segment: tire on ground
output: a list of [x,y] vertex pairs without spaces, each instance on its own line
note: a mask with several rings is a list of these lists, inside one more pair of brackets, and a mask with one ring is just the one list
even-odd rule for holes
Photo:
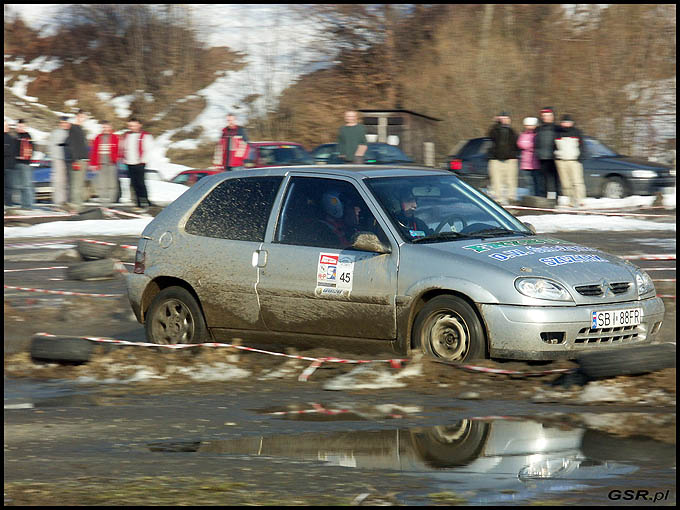
[[106,259],[96,260],[74,264],[66,269],[66,277],[70,280],[83,280],[91,278],[104,278],[113,277],[117,274],[116,260],[107,257]]
[[635,347],[623,348],[614,351],[589,353],[580,355],[576,360],[582,373],[592,379],[646,373],[667,368],[672,368],[676,366],[676,348],[674,344],[664,343]]
[[484,330],[475,310],[468,302],[458,296],[448,295],[440,295],[428,301],[418,313],[413,324],[412,342],[415,348],[419,348],[428,357],[454,362],[478,359],[484,359],[486,355],[486,342]]
[[79,213],[71,218],[71,220],[81,220],[100,219],[104,219],[103,211],[99,208],[94,208],[90,209],[84,210]]
[[111,255],[116,246],[98,244],[81,240],[77,240],[77,249],[83,260],[98,260],[108,258],[116,258]]
[[159,344],[200,343],[210,341],[210,335],[208,331],[201,307],[191,293],[185,288],[178,286],[173,286],[164,289],[154,298],[145,314],[145,329],[147,342]]
[[92,341],[81,338],[64,336],[50,337],[35,335],[31,339],[30,352],[31,358],[35,360],[71,362],[86,362],[90,360],[95,347]]
[[111,251],[109,255],[111,258],[125,262],[129,262],[131,263],[135,261],[135,249],[131,248],[124,248],[123,246],[117,245]]

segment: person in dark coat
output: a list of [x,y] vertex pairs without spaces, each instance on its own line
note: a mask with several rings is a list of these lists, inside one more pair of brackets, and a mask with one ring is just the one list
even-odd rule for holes
[[516,200],[518,180],[518,158],[517,135],[511,126],[511,119],[508,113],[503,111],[496,117],[496,121],[489,131],[488,136],[492,142],[489,152],[489,174],[491,193],[497,201],[504,205]]
[[541,123],[536,131],[535,144],[534,150],[540,162],[540,167],[546,187],[548,198],[552,198],[551,193],[556,200],[558,192],[557,172],[554,152],[556,148],[555,140],[557,135],[557,128],[554,123],[555,115],[553,108],[547,107],[542,109],[540,113]]
[[4,122],[4,201],[5,207],[10,207],[16,205],[13,199],[15,163],[16,163],[16,140],[11,132],[9,123],[6,119]]
[[15,146],[15,166],[13,171],[14,177],[13,187],[20,192],[21,210],[30,210],[34,208],[35,194],[32,171],[30,164],[33,156],[34,148],[34,143],[30,135],[26,129],[26,122],[21,118],[17,123],[17,134]]
[[71,159],[67,163],[69,187],[69,199],[70,205],[73,209],[78,210],[82,207],[83,203],[89,196],[85,198],[86,175],[87,175],[89,155],[89,145],[84,131],[82,126],[87,119],[87,115],[83,110],[79,110],[76,115],[69,129],[69,133],[65,143],[68,147],[69,153]]

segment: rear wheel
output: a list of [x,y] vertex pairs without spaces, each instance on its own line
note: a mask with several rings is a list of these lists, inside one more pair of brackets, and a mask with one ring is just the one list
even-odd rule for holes
[[463,299],[456,296],[438,296],[427,302],[416,317],[413,329],[413,336],[415,347],[419,346],[424,354],[430,357],[450,361],[466,361],[485,357],[485,339],[482,325],[474,309]]
[[626,186],[624,181],[621,177],[613,176],[606,179],[602,189],[602,196],[605,198],[619,199],[627,196]]
[[147,342],[165,345],[174,344],[182,344],[201,343],[209,340],[209,335],[202,311],[196,300],[191,293],[182,287],[174,286],[162,290],[153,300],[146,315],[145,326]]

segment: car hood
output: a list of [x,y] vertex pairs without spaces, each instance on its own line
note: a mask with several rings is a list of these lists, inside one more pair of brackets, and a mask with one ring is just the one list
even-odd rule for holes
[[597,160],[604,162],[611,166],[619,166],[624,168],[637,169],[664,170],[668,170],[672,167],[661,163],[653,162],[643,158],[624,156],[618,157],[609,157],[593,158]]
[[[515,302],[512,296],[517,295],[512,282],[519,277],[539,277],[551,279],[566,286],[577,303],[591,303],[593,298],[580,295],[573,287],[587,285],[601,285],[605,283],[629,283],[628,291],[615,296],[605,296],[611,301],[623,301],[637,298],[634,271],[634,265],[615,256],[596,249],[551,237],[543,236],[520,237],[495,238],[459,240],[452,242],[420,244],[447,265],[455,260],[456,275],[460,274],[465,279],[473,280],[488,288],[504,302]],[[597,301],[602,303],[602,296],[598,296]]]

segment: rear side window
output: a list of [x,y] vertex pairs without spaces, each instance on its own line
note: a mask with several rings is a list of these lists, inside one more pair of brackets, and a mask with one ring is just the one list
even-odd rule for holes
[[283,177],[279,176],[254,177],[231,179],[226,180],[216,187],[197,207],[187,222],[185,228],[186,232],[195,235],[207,237],[247,241],[263,242],[268,219],[278,190]]

